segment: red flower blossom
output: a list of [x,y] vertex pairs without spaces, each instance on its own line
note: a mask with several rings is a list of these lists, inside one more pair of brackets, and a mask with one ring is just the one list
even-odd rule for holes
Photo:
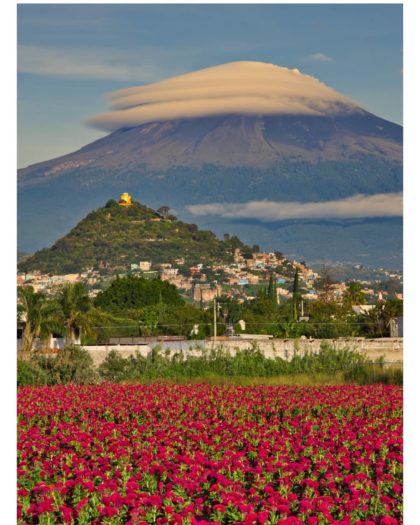
[[216,387],[204,385],[101,385],[93,386],[22,387],[18,392],[18,511],[20,524],[36,525],[44,512],[51,525],[76,523],[80,519],[96,525],[116,519],[129,525],[145,525],[151,522],[163,525],[188,523],[261,525],[274,522],[289,525],[318,525],[326,521],[338,525],[402,525],[402,389],[392,386],[256,387]]

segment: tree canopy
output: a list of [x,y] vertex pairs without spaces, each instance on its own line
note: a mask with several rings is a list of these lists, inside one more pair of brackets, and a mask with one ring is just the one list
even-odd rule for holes
[[159,279],[148,280],[141,277],[131,276],[115,279],[107,289],[99,293],[95,300],[95,306],[111,312],[121,312],[153,305],[161,303],[168,305],[181,306],[184,302],[174,285]]

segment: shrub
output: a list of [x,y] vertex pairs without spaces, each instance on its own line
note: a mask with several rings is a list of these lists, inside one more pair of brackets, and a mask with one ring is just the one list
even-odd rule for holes
[[59,383],[64,383],[87,384],[96,382],[97,378],[97,374],[95,370],[92,358],[88,352],[82,347],[75,345],[68,345],[58,353],[55,362],[55,369],[59,378]]
[[94,367],[92,358],[86,350],[76,345],[69,345],[60,350],[56,356],[34,355],[31,359],[32,364],[38,367],[43,371],[45,379],[45,384],[49,385],[70,383],[75,384],[90,384],[97,381],[97,373]]
[[129,378],[130,372],[130,361],[124,358],[114,350],[112,350],[98,368],[99,376],[103,379],[107,381],[114,382],[120,382],[125,380]]
[[401,367],[385,368],[382,360],[371,362],[358,352],[348,349],[338,350],[325,343],[317,354],[311,352],[300,354],[297,350],[290,361],[280,358],[267,358],[257,345],[231,353],[221,345],[211,349],[196,348],[195,355],[179,353],[174,354],[157,346],[153,348],[146,358],[138,354],[125,359],[115,350],[111,351],[96,371],[92,359],[87,351],[77,346],[66,346],[56,357],[37,355],[33,356],[27,361],[18,361],[18,385],[61,384],[65,383],[82,384],[92,383],[99,379],[115,383],[127,381],[138,382],[160,380],[167,380],[181,382],[195,381],[199,378],[213,378],[240,381],[250,378],[263,383],[271,378],[289,377],[289,381],[296,382],[299,377],[319,375],[334,383],[334,377],[338,381],[365,385],[377,383],[402,385],[403,379]]
[[17,386],[25,386],[30,385],[35,386],[44,385],[48,383],[48,378],[46,373],[37,363],[32,360],[17,359]]

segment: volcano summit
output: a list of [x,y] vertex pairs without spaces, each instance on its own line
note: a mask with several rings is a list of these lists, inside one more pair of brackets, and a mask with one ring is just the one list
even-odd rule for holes
[[[377,206],[370,216],[338,213],[336,217],[319,213],[316,218],[299,217],[299,204],[327,202],[328,209],[336,209],[335,204],[353,198],[371,198],[378,194],[399,198],[402,190],[402,128],[370,113],[349,99],[315,79],[296,70],[258,62],[234,62],[190,73],[152,84],[124,89],[110,95],[111,111],[91,118],[86,123],[111,133],[73,153],[18,170],[19,249],[29,251],[50,244],[64,233],[89,211],[118,191],[128,190],[134,197],[155,207],[168,204],[184,220],[196,220],[200,226],[212,229],[219,234],[226,232],[239,234],[245,241],[310,261],[335,260],[397,267],[401,265],[402,226],[400,217],[391,216]],[[250,203],[267,199],[286,209],[283,203],[296,203],[296,208],[289,218],[280,213],[281,220],[259,220],[258,214],[249,218],[240,213],[233,217],[223,213],[223,205],[248,208]],[[374,202],[390,202],[382,197]]]

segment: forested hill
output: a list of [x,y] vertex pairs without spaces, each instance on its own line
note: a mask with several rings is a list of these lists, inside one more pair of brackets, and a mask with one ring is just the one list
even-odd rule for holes
[[197,225],[184,223],[172,215],[163,215],[137,202],[127,207],[120,206],[115,200],[109,200],[105,206],[91,212],[83,219],[65,236],[59,239],[51,248],[43,249],[18,264],[19,270],[28,272],[38,270],[43,273],[60,274],[81,272],[89,268],[97,269],[101,268],[116,269],[128,268],[131,263],[137,263],[141,260],[147,260],[156,263],[172,262],[176,259],[184,258],[186,264],[195,264],[201,262],[228,262],[233,260],[234,249],[239,248],[244,252],[251,252],[251,248],[242,243],[238,237],[225,235],[224,240],[219,240],[214,233],[198,229]]

